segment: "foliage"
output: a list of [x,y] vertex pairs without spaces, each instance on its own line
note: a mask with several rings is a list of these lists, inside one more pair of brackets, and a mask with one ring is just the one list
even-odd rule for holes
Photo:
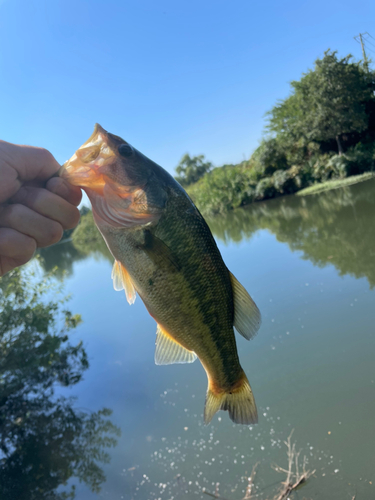
[[175,178],[182,186],[186,187],[196,182],[212,169],[212,163],[205,160],[204,155],[200,155],[191,157],[189,154],[185,154],[180,161],[176,168],[177,175]]
[[69,341],[69,334],[81,321],[80,315],[74,315],[65,308],[66,299],[59,298],[59,291],[50,279],[37,280],[36,275],[15,269],[0,280],[0,497],[5,500],[63,500],[74,497],[74,487],[65,492],[60,487],[73,477],[85,482],[93,491],[98,492],[105,477],[99,463],[108,462],[109,457],[103,448],[116,445],[116,441],[110,434],[118,435],[118,429],[106,418],[111,414],[111,410],[105,409],[89,414],[73,408],[73,398],[55,397],[55,386],[72,386],[79,382],[88,366],[87,356],[81,342],[73,346]]
[[226,212],[230,209],[238,207],[245,203],[251,202],[254,197],[254,189],[256,184],[251,177],[250,171],[241,165],[237,166],[227,166],[215,169],[211,172],[203,177],[199,182],[189,188],[188,192],[199,208],[203,208],[203,212],[208,213]]
[[239,165],[218,167],[207,173],[196,183],[189,187],[189,192],[200,210],[205,214],[222,213],[245,204],[296,192],[314,184],[361,174],[374,169],[375,161],[375,72],[369,71],[359,62],[353,62],[350,55],[340,59],[336,53],[327,50],[322,59],[316,59],[314,70],[309,70],[300,80],[291,82],[292,94],[278,103],[268,114],[268,131],[272,134],[263,139],[249,160]]
[[348,176],[353,175],[357,175],[365,172],[371,169],[371,172],[375,166],[375,143],[366,143],[368,144],[357,143],[356,145],[348,150],[346,154],[349,164],[346,174]]
[[262,141],[260,145],[254,153],[253,158],[255,162],[255,169],[264,176],[272,175],[276,170],[283,170],[288,168],[288,164],[284,148],[277,139],[271,137]]
[[255,190],[255,195],[256,199],[260,200],[266,198],[271,198],[275,196],[276,195],[276,191],[274,185],[272,177],[266,177],[262,179],[258,182],[258,183]]
[[291,82],[292,95],[277,104],[269,114],[269,130],[292,141],[303,139],[307,142],[311,141],[322,142],[336,139],[339,154],[343,153],[341,141],[343,134],[360,133],[367,129],[369,119],[365,104],[374,100],[375,79],[373,72],[367,72],[361,63],[351,62],[352,55],[339,59],[336,52],[327,50],[322,59],[316,59],[314,70],[309,70],[300,80]]

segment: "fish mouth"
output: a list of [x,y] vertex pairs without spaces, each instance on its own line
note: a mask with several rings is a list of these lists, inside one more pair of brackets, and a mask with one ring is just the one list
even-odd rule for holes
[[93,184],[97,184],[97,175],[92,168],[85,166],[75,166],[70,160],[62,166],[60,172],[60,176],[65,179],[71,184],[84,188],[85,187],[89,187]]
[[96,191],[102,191],[106,182],[102,173],[98,171],[105,162],[109,161],[113,154],[109,151],[104,152],[103,149],[108,140],[108,133],[100,125],[96,123],[92,134],[89,138],[61,168],[59,174],[62,178],[66,179],[70,184],[78,186],[84,189],[87,188],[93,189]]

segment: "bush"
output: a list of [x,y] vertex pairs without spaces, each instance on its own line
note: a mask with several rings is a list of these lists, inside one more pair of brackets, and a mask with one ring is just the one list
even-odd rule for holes
[[274,182],[272,177],[266,177],[261,180],[258,183],[255,190],[255,198],[258,200],[262,200],[262,199],[275,197],[277,193],[277,190],[275,189]]
[[327,164],[327,168],[332,169],[332,172],[331,177],[336,178],[343,178],[347,176],[348,168],[350,163],[348,157],[345,155],[335,155],[330,158],[330,159]]
[[317,157],[312,157],[309,161],[304,164],[305,168],[307,169],[311,168],[312,175],[313,181],[324,182],[328,180],[333,176],[334,176],[336,172],[333,166],[328,162],[333,155],[328,153]]
[[313,171],[312,166],[313,168],[314,163],[308,162],[300,166],[293,166],[289,171],[293,171],[296,190],[302,189],[309,186],[314,183]]
[[256,169],[263,174],[261,176],[268,176],[273,174],[277,170],[284,170],[288,168],[288,164],[284,149],[279,142],[275,138],[271,138],[262,141],[260,145],[254,153],[253,157],[257,165]]
[[364,144],[358,143],[355,147],[351,148],[347,151],[346,156],[348,160],[348,165],[346,171],[346,176],[358,175],[371,170],[374,168],[375,160],[375,148],[373,144]]
[[254,193],[255,183],[252,179],[251,170],[245,168],[241,165],[237,166],[228,166],[216,168],[202,178],[199,182],[188,188],[188,193],[201,211],[205,213],[216,213],[225,212],[231,209],[236,208],[246,203],[250,203],[254,197]]

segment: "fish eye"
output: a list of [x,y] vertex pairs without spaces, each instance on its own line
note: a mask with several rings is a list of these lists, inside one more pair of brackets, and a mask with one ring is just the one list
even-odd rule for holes
[[121,156],[128,157],[132,155],[133,153],[133,147],[128,144],[121,144],[118,148],[118,152],[119,152]]

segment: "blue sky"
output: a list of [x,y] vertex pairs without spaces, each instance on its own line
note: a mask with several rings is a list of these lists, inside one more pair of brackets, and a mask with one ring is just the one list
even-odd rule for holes
[[45,146],[63,163],[91,134],[95,121],[132,144],[172,173],[183,153],[203,154],[216,165],[238,162],[248,157],[258,144],[265,124],[264,115],[278,99],[288,96],[290,80],[298,79],[328,47],[336,50],[343,56],[350,53],[361,59],[360,45],[352,38],[360,32],[368,32],[374,36],[375,1],[318,1],[173,0],[102,1],[92,0],[0,0],[0,138],[11,142]]

